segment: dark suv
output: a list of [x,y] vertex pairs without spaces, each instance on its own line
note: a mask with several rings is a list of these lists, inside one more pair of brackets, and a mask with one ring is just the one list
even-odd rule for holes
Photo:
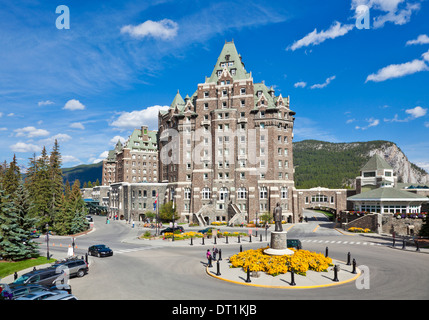
[[69,259],[71,260],[61,261],[52,265],[53,268],[57,268],[61,266],[67,267],[67,269],[64,269],[67,274],[71,277],[73,276],[82,277],[86,274],[88,273],[89,269],[88,265],[84,259]]
[[302,249],[302,244],[300,240],[296,239],[287,239],[287,247],[290,248],[294,248],[298,250]]

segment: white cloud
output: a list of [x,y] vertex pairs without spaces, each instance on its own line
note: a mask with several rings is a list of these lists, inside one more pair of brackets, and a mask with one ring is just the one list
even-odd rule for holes
[[415,60],[408,62],[400,64],[392,64],[385,67],[377,71],[377,73],[369,74],[365,82],[371,81],[378,82],[383,81],[394,78],[398,78],[403,76],[412,74],[418,72],[424,71],[428,71],[429,68],[423,60],[415,59]]
[[16,132],[16,136],[18,137],[22,136],[26,136],[29,138],[33,138],[47,136],[49,135],[49,132],[46,130],[42,129],[38,129],[32,126],[28,126],[26,127],[18,129],[15,129],[14,132]]
[[85,108],[85,107],[80,101],[75,99],[70,99],[72,100],[67,101],[63,109],[72,110],[72,111],[77,110],[84,110]]
[[109,141],[110,144],[115,146],[118,141],[119,139],[123,145],[124,143],[126,140],[126,139],[118,135],[114,137]]
[[17,142],[16,144],[10,146],[10,149],[14,152],[37,152],[41,151],[41,147],[38,146],[33,144],[29,144],[21,142]]
[[327,86],[330,82],[336,78],[335,74],[334,76],[332,76],[326,79],[324,83],[322,84],[315,84],[310,87],[312,89],[319,88],[323,88]]
[[57,134],[48,138],[40,140],[39,142],[44,145],[51,144],[53,144],[55,141],[56,140],[59,142],[66,142],[72,139],[72,137],[67,134],[60,133],[58,134]]
[[108,151],[105,151],[101,153],[98,157],[99,158],[96,158],[92,157],[87,160],[92,163],[94,163],[92,164],[98,163],[102,161],[107,158],[108,154]]
[[333,39],[346,34],[355,26],[351,24],[347,25],[341,25],[341,22],[335,21],[333,25],[326,31],[317,32],[317,29],[315,29],[310,33],[303,38],[294,42],[292,45],[287,48],[287,50],[291,50],[293,51],[299,48],[304,47],[311,45],[317,45],[323,42],[328,39]]
[[362,130],[365,130],[371,127],[373,127],[378,126],[380,122],[379,119],[369,118],[371,119],[367,119],[368,125],[364,127],[356,126],[355,125],[355,129],[360,130],[358,129]]
[[305,82],[298,82],[294,84],[294,87],[296,88],[298,87],[303,88],[308,84]]
[[[371,16],[374,16],[373,21],[373,27],[378,28],[383,27],[386,22],[391,22],[397,25],[402,25],[409,22],[412,14],[420,9],[420,3],[411,3],[407,0],[352,0],[352,9],[356,9],[359,5],[365,5],[371,10],[370,12]],[[376,15],[378,10],[383,13],[380,15]]]
[[55,103],[49,100],[45,100],[47,101],[40,101],[38,102],[38,106],[42,106],[51,105]]
[[136,26],[129,25],[121,27],[121,33],[127,33],[136,38],[141,38],[148,37],[159,38],[163,40],[170,40],[177,36],[178,24],[170,19],[162,19],[164,20],[156,21],[148,20]]
[[61,156],[62,160],[62,163],[81,163],[81,161],[77,158],[75,156],[69,155],[63,155]]
[[132,129],[139,128],[143,125],[148,125],[148,127],[157,127],[158,119],[158,114],[160,110],[168,110],[169,106],[154,105],[156,106],[151,106],[143,110],[138,111],[126,112],[122,112],[118,118],[110,124],[113,126],[122,129]]
[[429,49],[428,51],[422,54],[423,59],[427,61],[429,61]]
[[405,111],[406,113],[411,115],[413,119],[421,117],[425,115],[426,115],[428,109],[427,108],[423,108],[419,106],[414,107],[416,108],[408,109]]
[[406,45],[424,44],[429,44],[429,38],[426,34],[422,34],[418,36],[417,39],[413,40],[410,40],[406,42]]
[[70,124],[70,126],[68,127],[76,129],[80,129],[84,130],[85,128],[83,124],[79,122],[75,122],[75,123]]

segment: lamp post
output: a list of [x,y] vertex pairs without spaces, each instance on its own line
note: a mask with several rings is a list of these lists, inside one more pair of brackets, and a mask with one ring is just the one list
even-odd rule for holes
[[47,249],[47,259],[49,262],[50,257],[49,248],[49,224],[47,224],[45,225],[46,229],[46,233]]
[[173,232],[172,239],[173,243],[175,241],[174,237],[175,225],[175,221],[174,206],[174,189],[172,189],[172,212],[173,228]]

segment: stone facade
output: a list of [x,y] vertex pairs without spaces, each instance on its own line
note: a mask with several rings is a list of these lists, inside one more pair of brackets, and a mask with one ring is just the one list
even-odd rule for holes
[[110,188],[109,207],[110,209],[109,216],[114,217],[117,215],[119,219],[124,219],[128,221],[143,221],[146,217],[146,212],[151,212],[155,213],[154,206],[158,194],[158,206],[164,204],[166,201],[166,193],[167,185],[163,183],[133,183],[121,182],[117,183],[111,184]]
[[107,186],[113,183],[120,182],[128,182],[132,183],[139,182],[158,182],[158,143],[157,132],[149,130],[147,126],[143,126],[139,129],[135,129],[123,146],[119,140],[114,150],[109,151],[108,157],[103,160],[102,185]]
[[299,189],[295,190],[294,195],[296,194],[295,206],[294,211],[299,212],[299,215],[302,215],[302,209],[318,209],[331,211],[337,214],[342,211],[345,211],[347,208],[347,189],[332,189],[317,187],[318,188],[304,189]]

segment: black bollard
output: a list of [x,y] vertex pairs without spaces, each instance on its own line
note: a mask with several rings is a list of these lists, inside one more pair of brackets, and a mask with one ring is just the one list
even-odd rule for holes
[[240,241],[240,235],[238,235],[238,243],[242,243]]
[[191,242],[190,244],[192,247],[193,243],[193,237],[191,237]]
[[246,283],[250,283],[251,282],[250,277],[250,267],[248,267],[247,272],[247,279],[245,281]]
[[219,276],[221,275],[220,270],[220,263],[218,259],[217,264],[217,271],[216,275]]
[[419,243],[416,239],[415,241],[416,249],[416,251],[420,252]]
[[290,285],[293,286],[297,285],[296,284],[294,278],[294,269],[291,269],[291,281]]
[[405,250],[406,249],[405,238],[404,236],[403,241],[402,250]]
[[262,239],[262,234],[260,234],[260,242],[264,241]]
[[242,245],[240,245],[240,252],[242,252]]
[[358,273],[356,271],[356,261],[357,260],[353,259],[353,268],[352,273],[354,274]]
[[15,281],[18,277],[18,275],[16,271],[15,271],[14,275],[14,279]]
[[217,244],[217,236],[215,236],[214,239],[214,244]]
[[325,253],[325,257],[328,257],[328,247],[326,247]]
[[336,282],[340,281],[338,279],[338,265],[335,265],[334,268],[334,277],[333,281]]
[[204,242],[204,237],[202,237],[202,245],[206,244]]
[[222,251],[223,250],[219,249],[219,256],[218,261],[221,260],[222,260]]
[[351,256],[350,252],[348,252],[347,257],[347,265],[351,265],[351,261],[349,260],[351,260]]
[[249,234],[249,241],[251,244],[252,240],[252,236],[253,235]]
[[226,244],[228,244],[228,235],[226,235]]
[[88,263],[88,255],[89,254],[85,253],[85,262]]

